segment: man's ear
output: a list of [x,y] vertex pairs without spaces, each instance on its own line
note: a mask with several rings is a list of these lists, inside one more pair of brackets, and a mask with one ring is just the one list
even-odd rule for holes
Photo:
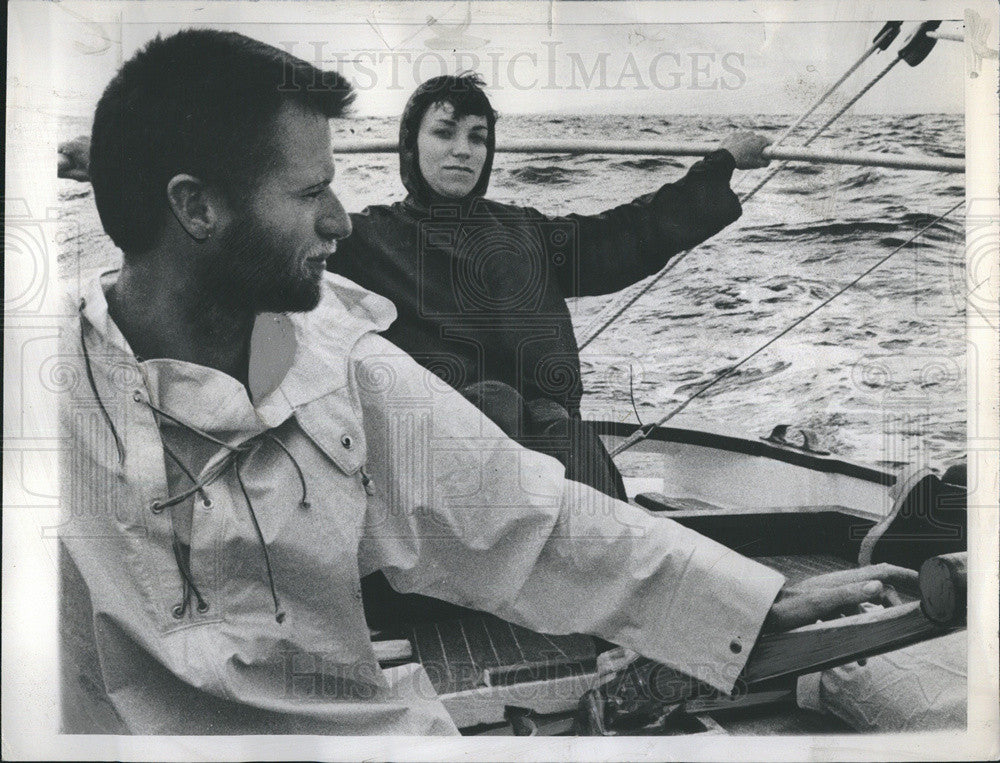
[[224,212],[221,208],[222,203],[218,195],[211,192],[201,180],[190,175],[181,174],[171,178],[167,186],[167,196],[173,215],[191,238],[197,241],[206,241],[219,230]]

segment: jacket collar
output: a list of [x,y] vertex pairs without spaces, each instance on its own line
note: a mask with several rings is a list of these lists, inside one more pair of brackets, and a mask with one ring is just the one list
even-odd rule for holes
[[[108,271],[91,280],[85,288],[80,306],[81,321],[90,327],[87,337],[88,344],[99,343],[100,351],[93,358],[105,357],[112,364],[137,365],[152,400],[165,402],[166,387],[181,380],[187,388],[199,390],[214,398],[240,398],[244,403],[222,409],[214,408],[215,426],[247,429],[252,418],[266,427],[275,427],[291,416],[297,409],[345,386],[348,381],[348,360],[354,345],[364,333],[385,331],[397,315],[391,302],[337,275],[325,272],[319,305],[309,313],[263,314],[257,318],[256,333],[262,321],[280,322],[287,327],[283,341],[295,340],[290,367],[276,387],[251,403],[245,388],[222,371],[195,364],[169,360],[139,361],[109,314],[105,290],[114,283],[118,271]],[[188,396],[169,394],[171,412],[181,418],[187,418],[177,406],[191,407],[190,413],[207,425],[205,407]],[[254,350],[268,354],[267,341],[280,341],[274,332],[264,331],[263,346]],[[277,348],[272,350],[280,354],[284,350]]]

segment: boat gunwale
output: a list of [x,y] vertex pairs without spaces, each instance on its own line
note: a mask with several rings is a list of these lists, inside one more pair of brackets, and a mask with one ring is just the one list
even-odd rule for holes
[[[688,428],[657,426],[647,433],[646,440],[699,446],[772,459],[823,473],[838,474],[885,486],[893,486],[897,479],[895,474],[841,459],[835,456],[823,456],[770,443],[763,439],[757,440]],[[625,439],[642,427],[636,423],[589,419],[589,423],[596,428],[597,434]]]

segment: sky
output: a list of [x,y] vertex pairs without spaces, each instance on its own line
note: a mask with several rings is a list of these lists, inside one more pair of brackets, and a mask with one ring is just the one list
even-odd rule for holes
[[[67,4],[67,24],[55,32],[63,38],[52,49],[60,51],[60,110],[74,116],[88,116],[118,66],[157,33],[167,34],[190,25],[232,29],[275,45],[348,77],[358,90],[357,115],[395,116],[419,82],[441,73],[475,68],[486,79],[491,99],[501,113],[702,113],[795,114],[804,110],[866,50],[885,19],[846,21],[833,17],[801,24],[770,20],[753,23],[690,23],[691,13],[669,12],[629,3],[541,4],[519,13],[515,3],[444,3],[338,4],[218,4],[212,14],[191,4],[170,6],[172,13],[157,13],[158,3],[128,4],[120,15],[101,12],[103,3]],[[960,43],[942,40],[916,69],[901,63],[855,106],[856,113],[963,112],[965,51]],[[918,22],[908,20],[890,50],[872,56],[842,89],[845,100],[889,63]],[[961,21],[945,21],[940,30],[961,32]],[[746,12],[719,17],[747,18]]]

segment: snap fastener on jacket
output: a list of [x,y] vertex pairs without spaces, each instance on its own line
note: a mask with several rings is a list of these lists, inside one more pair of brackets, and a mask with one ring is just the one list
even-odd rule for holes
[[140,389],[135,389],[132,394],[132,399],[136,402],[142,402],[142,395]]
[[353,443],[352,438],[348,435],[344,434],[341,438],[341,442],[342,446],[346,449],[350,449]]
[[213,508],[213,503],[212,499],[207,496],[205,496],[201,503],[201,507],[207,510]]
[[737,640],[733,640],[729,645],[730,649],[734,654],[739,654],[742,650],[742,645]]

